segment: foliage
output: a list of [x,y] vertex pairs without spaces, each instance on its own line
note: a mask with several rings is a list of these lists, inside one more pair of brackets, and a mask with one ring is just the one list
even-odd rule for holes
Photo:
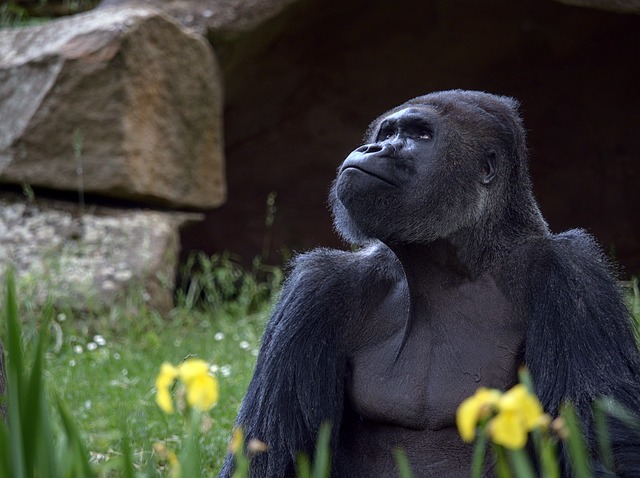
[[[573,476],[584,477],[593,476],[592,464],[580,423],[573,406],[568,402],[561,407],[559,416],[552,421],[551,417],[543,412],[541,405],[534,393],[532,383],[527,371],[523,369],[520,374],[521,382],[505,393],[481,388],[471,397],[462,402],[457,412],[457,425],[462,438],[469,443],[477,436],[472,473],[474,478],[483,476],[483,462],[490,442],[496,462],[496,473],[498,477],[533,478],[538,475],[550,478],[561,477],[560,460],[561,448],[566,448]],[[600,458],[607,469],[613,470],[613,463],[606,427],[606,417],[612,417],[634,429],[640,428],[640,420],[612,400],[602,399],[594,404],[597,434],[600,445]],[[534,455],[524,448],[530,435],[532,439]]]
[[24,26],[45,21],[53,17],[71,15],[89,10],[98,4],[100,0],[9,0],[0,5],[0,28]]
[[[13,275],[10,270],[7,275],[7,288],[5,318],[6,322],[7,380],[7,417],[10,427],[0,420],[0,475],[15,478],[40,477],[91,477],[92,473],[79,432],[61,400],[54,394],[50,397],[44,389],[43,368],[43,356],[47,327],[42,327],[36,343],[34,356],[30,364],[21,343],[21,328],[18,318],[18,310]],[[58,412],[58,421],[54,416],[52,408]],[[56,448],[52,447],[55,442]]]
[[281,268],[265,265],[258,257],[253,261],[251,272],[246,272],[237,260],[227,253],[218,255],[208,256],[203,253],[194,253],[189,256],[182,268],[181,274],[182,280],[178,288],[177,304],[180,309],[186,310],[201,309],[217,311],[222,310],[235,315],[251,314],[271,300],[282,284],[283,274]]
[[[179,457],[184,449],[198,450],[202,475],[211,476],[221,467],[240,400],[244,394],[255,363],[259,341],[270,304],[265,298],[270,297],[256,278],[246,279],[233,274],[227,274],[253,286],[235,294],[241,304],[253,304],[254,313],[231,314],[230,310],[244,310],[246,307],[217,305],[215,309],[205,305],[214,302],[207,299],[189,309],[178,307],[166,318],[147,308],[142,298],[133,296],[114,304],[108,314],[90,315],[65,309],[42,311],[36,308],[27,300],[16,306],[19,316],[23,317],[21,334],[28,349],[32,349],[42,331],[48,332],[42,340],[42,389],[59,395],[76,424],[94,476],[120,476],[120,472],[130,465],[136,470],[136,476],[170,476],[172,455],[168,451],[174,449]],[[157,368],[162,362],[186,363],[190,359],[200,358],[208,362],[219,383],[221,400],[212,416],[196,435],[190,434],[179,416],[165,416],[155,404],[153,389]],[[262,290],[262,301],[242,295]],[[7,343],[7,330],[3,330],[1,339]],[[57,417],[56,407],[50,403]]]
[[22,7],[18,5],[13,2],[9,1],[0,6],[0,28],[10,27],[22,24],[29,18],[28,12]]

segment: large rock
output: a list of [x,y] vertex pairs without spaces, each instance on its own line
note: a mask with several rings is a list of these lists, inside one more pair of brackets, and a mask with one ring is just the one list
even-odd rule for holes
[[38,306],[52,299],[57,306],[83,311],[90,310],[99,311],[135,298],[143,299],[149,307],[166,313],[173,305],[174,284],[180,249],[179,228],[186,222],[199,219],[200,215],[139,210],[118,210],[101,208],[81,214],[78,207],[57,201],[48,202],[38,199],[37,203],[28,203],[0,198],[0,283],[4,282],[3,277],[7,266],[14,267],[19,296],[28,297]]
[[210,208],[221,204],[226,196],[223,171],[222,94],[217,63],[211,47],[198,35],[189,32],[177,23],[148,8],[116,8],[94,11],[33,27],[0,31],[0,183],[27,183],[33,186],[74,191],[81,188],[86,192],[178,207]]
[[219,40],[231,40],[244,33],[254,30],[257,26],[281,13],[285,8],[300,0],[103,0],[97,8],[126,5],[145,5],[155,7],[177,19],[180,23],[207,35],[215,42]]

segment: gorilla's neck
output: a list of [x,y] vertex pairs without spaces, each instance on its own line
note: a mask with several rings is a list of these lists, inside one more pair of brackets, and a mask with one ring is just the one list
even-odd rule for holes
[[460,230],[447,237],[423,243],[400,243],[386,242],[387,246],[392,250],[401,263],[411,290],[414,284],[429,284],[434,281],[429,277],[438,277],[441,283],[452,283],[476,280],[491,268],[499,267],[502,259],[509,255],[514,248],[531,237],[548,234],[549,230],[538,210],[535,201],[531,199],[530,207],[526,208],[526,212],[519,210],[508,210],[506,214],[510,225],[509,229],[504,227],[504,215],[499,218],[488,215],[474,225]]
[[449,240],[440,239],[424,244],[413,243],[409,244],[387,244],[399,260],[404,271],[409,287],[410,295],[419,294],[435,284],[453,284],[472,280],[479,275],[480,271],[476,271],[474,264],[468,262],[461,258],[455,246]]

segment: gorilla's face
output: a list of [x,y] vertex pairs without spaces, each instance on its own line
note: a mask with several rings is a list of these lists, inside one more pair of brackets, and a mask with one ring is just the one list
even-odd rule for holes
[[331,201],[336,227],[348,241],[362,243],[373,238],[389,243],[427,242],[444,237],[477,220],[485,204],[486,188],[494,174],[492,155],[471,146],[474,142],[464,125],[428,106],[412,106],[395,112],[383,118],[368,138],[371,142],[354,150],[341,165],[331,191]]

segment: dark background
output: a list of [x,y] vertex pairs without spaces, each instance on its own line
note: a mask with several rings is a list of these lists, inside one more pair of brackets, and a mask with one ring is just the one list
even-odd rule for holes
[[[550,0],[525,0],[389,2],[356,0],[303,0],[250,34],[216,48],[225,76],[225,133],[229,195],[227,204],[207,214],[207,221],[184,231],[184,250],[201,249],[210,252],[233,250],[246,261],[261,253],[266,237],[270,237],[269,262],[278,262],[292,253],[321,245],[345,247],[333,231],[325,197],[337,166],[360,141],[368,123],[382,112],[414,96],[437,90],[457,88],[478,89],[519,98],[529,137],[531,170],[536,194],[544,214],[554,232],[581,226],[596,236],[607,253],[616,257],[624,266],[623,277],[640,272],[639,220],[640,216],[640,16],[563,5]],[[265,228],[265,202],[270,192],[277,193],[274,227]]]

